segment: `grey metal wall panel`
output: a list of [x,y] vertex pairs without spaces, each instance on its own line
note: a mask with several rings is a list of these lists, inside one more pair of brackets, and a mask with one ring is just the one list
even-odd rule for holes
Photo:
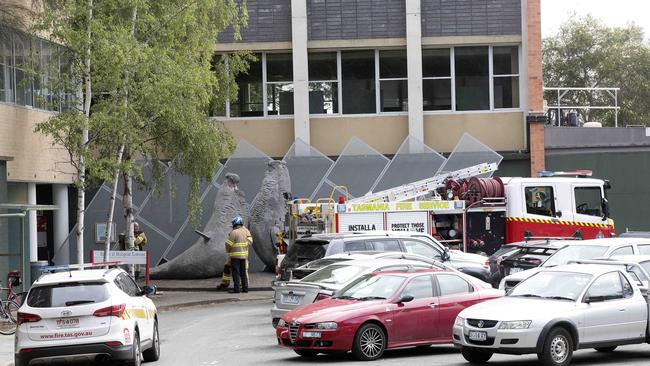
[[404,38],[406,33],[405,6],[404,0],[307,0],[308,31],[310,40],[368,39],[375,38]]
[[421,0],[422,14],[422,33],[423,37],[447,36],[473,36],[521,34],[521,0]]
[[[291,41],[291,0],[247,0],[247,6],[249,17],[248,26],[241,29],[242,42],[284,42]],[[229,43],[233,42],[233,31],[231,26],[218,36],[218,42],[223,43]]]

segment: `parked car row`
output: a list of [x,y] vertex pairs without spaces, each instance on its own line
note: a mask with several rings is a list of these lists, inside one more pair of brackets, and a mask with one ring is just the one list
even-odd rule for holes
[[[650,239],[620,238],[585,240],[539,240],[507,246],[489,258],[480,256],[482,269],[493,272],[484,277],[493,284],[499,283],[499,290],[477,276],[470,275],[451,259],[453,254],[442,247],[440,258],[410,252],[404,242],[416,241],[429,245],[427,240],[397,233],[347,233],[325,237],[313,237],[303,242],[322,241],[323,255],[311,262],[288,270],[290,281],[277,281],[272,317],[278,344],[291,349],[302,357],[313,357],[320,353],[328,354],[350,352],[359,360],[373,360],[381,357],[386,349],[446,343],[453,343],[469,363],[485,363],[495,353],[518,354],[536,353],[542,365],[565,366],[571,362],[573,350],[593,348],[601,352],[610,352],[620,345],[648,342],[649,308],[647,294],[650,281],[650,254]],[[361,252],[329,248],[346,248],[347,243],[364,242]],[[378,251],[383,240],[395,242],[396,251]],[[330,249],[339,253],[325,257]]]

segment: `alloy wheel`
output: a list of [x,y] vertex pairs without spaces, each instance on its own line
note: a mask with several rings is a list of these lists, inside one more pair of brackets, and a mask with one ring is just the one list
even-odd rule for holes
[[366,357],[370,358],[374,358],[378,356],[382,351],[384,347],[384,339],[383,335],[380,330],[373,328],[368,328],[361,334],[360,341],[360,346],[361,350]]

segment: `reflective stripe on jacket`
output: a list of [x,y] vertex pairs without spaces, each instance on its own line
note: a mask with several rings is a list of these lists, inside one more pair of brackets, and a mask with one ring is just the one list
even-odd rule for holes
[[239,227],[239,228],[232,230],[229,235],[228,239],[226,242],[226,250],[231,258],[248,259],[248,248],[252,243],[252,237],[248,229],[244,227]]

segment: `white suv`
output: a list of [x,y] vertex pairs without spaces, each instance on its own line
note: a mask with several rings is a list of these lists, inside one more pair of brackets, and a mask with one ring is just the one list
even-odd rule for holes
[[18,313],[18,326],[15,342],[15,366],[75,360],[84,360],[92,363],[111,360],[122,360],[131,365],[140,365],[141,361],[155,361],[159,359],[160,351],[157,310],[154,304],[124,270],[118,268],[106,269],[71,270],[43,275],[34,283]]

